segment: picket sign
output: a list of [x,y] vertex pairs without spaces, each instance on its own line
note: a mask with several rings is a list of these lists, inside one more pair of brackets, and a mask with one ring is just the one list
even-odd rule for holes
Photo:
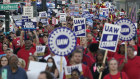
[[44,56],[44,54],[46,46],[36,46],[36,52],[38,56]]
[[39,17],[47,17],[47,15],[46,11],[41,11],[43,12],[39,12]]
[[127,41],[129,41],[133,39],[133,38],[136,34],[136,26],[135,25],[131,20],[127,19],[122,19],[118,20],[115,24],[121,26],[121,32],[119,38],[120,40],[125,41],[125,57],[127,60]]
[[86,24],[85,19],[86,18],[74,18],[73,22],[74,26],[74,31],[77,37],[85,37],[86,35],[86,27],[85,22]]
[[23,6],[23,16],[28,16],[29,19],[32,19],[33,17],[33,6]]
[[62,56],[65,56],[72,53],[74,50],[76,46],[76,37],[73,31],[70,29],[66,27],[60,27],[55,29],[50,33],[50,34],[48,38],[48,44],[52,53],[55,53],[53,54],[61,56],[60,65],[60,72],[61,74],[63,67],[62,69],[63,61],[62,62],[63,58]]
[[[105,50],[105,53],[103,61],[104,64],[107,57],[108,51],[114,51],[112,52],[116,51],[117,46],[118,42],[119,34],[120,36],[121,27],[119,26],[107,23],[105,23],[105,24],[102,35],[99,46],[99,48]],[[99,79],[101,79],[102,73],[103,72],[100,72]]]
[[109,14],[109,9],[107,8],[100,8],[100,13],[101,15],[108,16]]
[[81,75],[83,75],[82,64],[76,64],[78,65],[67,66],[64,68],[65,70],[66,79],[71,79],[71,71],[74,69],[78,69],[80,71]]
[[60,20],[61,24],[62,22],[66,22],[66,13],[60,13]]

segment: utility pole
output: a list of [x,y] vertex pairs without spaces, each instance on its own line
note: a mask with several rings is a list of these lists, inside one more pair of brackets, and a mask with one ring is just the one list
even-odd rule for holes
[[6,36],[8,34],[9,30],[9,10],[6,10],[5,13],[5,26],[6,24],[5,28]]
[[47,10],[46,5],[46,0],[42,0],[42,11],[46,11]]
[[33,17],[36,17],[37,15],[37,9],[36,0],[32,0],[31,5],[32,3],[33,9]]

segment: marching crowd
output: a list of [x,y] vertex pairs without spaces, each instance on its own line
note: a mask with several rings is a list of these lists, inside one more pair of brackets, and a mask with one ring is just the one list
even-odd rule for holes
[[[82,66],[82,72],[81,72],[77,69],[73,69],[71,72],[71,76],[69,79],[99,79],[99,76],[102,71],[101,79],[140,79],[140,60],[139,62],[140,56],[139,58],[140,52],[140,21],[137,22],[137,33],[135,37],[130,41],[127,42],[127,58],[125,58],[125,46],[124,41],[119,40],[117,47],[116,52],[112,52],[108,51],[106,62],[107,63],[103,63],[104,55],[105,55],[105,51],[98,48],[105,22],[106,23],[114,24],[117,20],[118,20],[122,18],[127,18],[126,13],[123,9],[120,11],[116,9],[115,8],[113,12],[109,11],[109,16],[102,19],[98,18],[94,18],[95,16],[99,17],[99,14],[100,8],[104,8],[107,7],[103,4],[105,3],[98,4],[94,3],[95,4],[90,4],[94,9],[89,8],[89,14],[94,15],[92,18],[93,23],[92,25],[88,24],[86,24],[86,37],[83,37],[77,38],[77,44],[76,48],[70,55],[62,57],[63,64],[62,66],[62,70],[61,72],[60,65],[61,57],[56,55],[50,51],[48,44],[48,37],[52,30],[58,27],[67,27],[73,30],[73,17],[77,18],[82,16],[75,16],[70,15],[71,10],[69,6],[64,6],[61,12],[65,13],[67,14],[66,21],[61,23],[59,21],[57,25],[52,24],[52,18],[60,19],[59,18],[59,16],[55,17],[57,13],[53,12],[52,13],[50,18],[48,18],[48,23],[47,25],[43,25],[43,23],[39,22],[37,24],[37,29],[33,31],[25,31],[20,28],[15,26],[16,30],[15,31],[11,31],[9,35],[5,35],[2,29],[2,20],[0,23],[0,56],[1,56],[0,61],[0,79],[28,79],[28,75],[27,74],[30,61],[42,62],[47,63],[47,65],[44,71],[42,71],[38,77],[38,79],[68,79],[66,75],[65,76],[65,72],[64,67],[69,66],[71,66],[81,64]],[[45,55],[40,58],[38,57],[36,53],[36,46],[46,46],[44,54]],[[80,13],[78,15],[82,15],[82,11],[83,7],[82,5],[78,5],[80,6],[78,10],[72,10]],[[119,12],[124,12],[124,15],[120,15]],[[87,8],[87,4],[85,7]]]

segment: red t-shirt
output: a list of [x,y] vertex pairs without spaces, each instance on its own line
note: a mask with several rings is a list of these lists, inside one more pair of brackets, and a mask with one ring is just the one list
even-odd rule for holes
[[32,56],[36,50],[37,49],[33,46],[30,50],[25,50],[25,48],[20,49],[17,54],[19,58],[21,58],[25,60],[26,64],[25,70],[26,68],[27,70],[28,64],[28,60],[30,55],[28,54],[32,53]]
[[2,46],[3,46],[1,42],[0,44],[0,52],[2,52]]
[[89,56],[92,62],[95,63],[96,61],[96,56],[97,55],[93,56],[90,51],[88,54],[87,52],[87,56]]
[[0,55],[5,54],[2,50],[0,53]]
[[[102,79],[128,79],[127,74],[126,76],[125,72],[120,72],[122,73],[119,72],[115,75],[107,74],[109,75],[107,75]],[[122,75],[122,78],[121,77]]]
[[20,37],[16,37],[18,38],[14,38],[12,42],[14,48],[16,49],[20,48],[21,44],[20,46]]
[[113,53],[109,52],[107,53],[111,55],[112,53],[112,57],[108,57],[108,61],[113,58],[114,58],[118,61],[119,65],[123,63],[123,61],[125,58],[125,56],[117,53],[116,51],[115,53],[111,52]]
[[135,56],[133,59],[129,59],[128,57],[128,62],[126,63],[123,69],[123,71],[127,74],[129,79],[140,79],[140,57],[139,56]]

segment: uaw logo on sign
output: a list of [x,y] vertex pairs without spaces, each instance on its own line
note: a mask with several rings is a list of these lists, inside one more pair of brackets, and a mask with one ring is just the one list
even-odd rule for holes
[[74,18],[73,22],[74,26],[74,31],[77,37],[85,37],[86,35],[86,31],[85,18]]
[[116,24],[117,25],[121,26],[121,31],[119,39],[125,41],[129,41],[133,39],[133,38],[136,34],[136,27],[134,23],[128,19],[121,19],[117,21]]
[[100,42],[99,48],[102,49],[111,51],[115,52],[117,47],[118,40],[121,29],[121,27],[119,26],[107,23],[105,23],[105,24],[102,35]]
[[76,37],[73,31],[66,27],[59,27],[61,28],[57,28],[50,33],[48,40],[48,44],[50,48],[50,49],[55,55],[64,56],[69,54],[72,53],[73,49],[74,50],[76,46]]

